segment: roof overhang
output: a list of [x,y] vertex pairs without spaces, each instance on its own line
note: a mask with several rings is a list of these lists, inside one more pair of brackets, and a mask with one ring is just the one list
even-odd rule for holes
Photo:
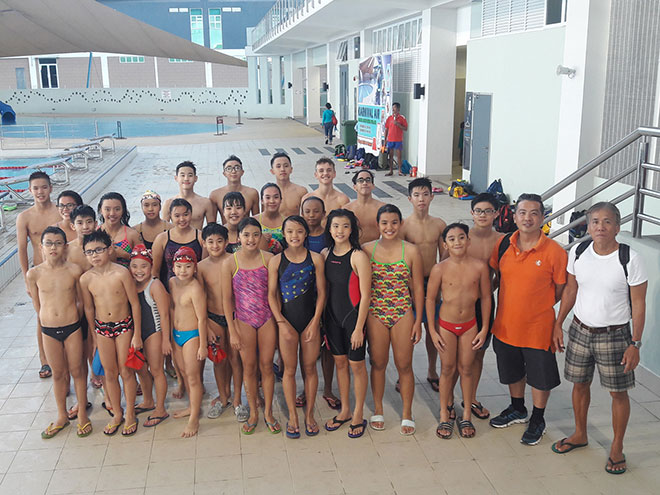
[[246,62],[196,44],[133,18],[93,0],[0,0],[0,57],[39,55],[57,53],[101,52],[140,55],[191,60],[246,67]]

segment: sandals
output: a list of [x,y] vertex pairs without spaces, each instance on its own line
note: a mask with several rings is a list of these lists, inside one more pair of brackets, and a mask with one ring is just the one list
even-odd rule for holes
[[91,422],[87,422],[86,424],[82,425],[79,423],[77,425],[77,435],[79,438],[83,438],[89,436],[92,432],[93,428],[92,427]]
[[90,379],[90,382],[93,388],[98,389],[102,388],[103,383],[102,382],[101,378],[97,377],[95,377]]
[[[490,412],[484,412],[484,408],[482,403],[478,402],[472,402],[471,407],[471,413],[479,419],[484,420],[489,418],[490,416]],[[464,402],[461,402],[462,407],[464,407]]]
[[52,371],[51,367],[47,364],[45,364],[41,366],[39,373],[39,377],[43,379],[44,379],[48,378],[52,376]]
[[[566,442],[567,438],[563,438],[563,439],[554,443],[551,447],[552,451],[558,454],[565,454],[579,448],[585,447],[589,444],[587,442],[580,444],[574,444],[570,442]],[[560,449],[565,446],[569,447],[565,451]]]
[[[319,434],[320,430],[318,426],[316,423],[310,426],[309,424],[305,422],[305,432],[307,436],[315,436]],[[317,429],[312,429],[315,427]]]
[[330,396],[322,395],[323,398],[327,403],[330,408],[334,410],[340,410],[341,408],[341,400]]
[[427,381],[431,386],[434,392],[439,392],[439,378],[428,378],[427,376]]
[[155,407],[149,407],[135,406],[134,410],[136,415],[146,412],[150,411],[155,410]]
[[104,429],[103,433],[107,436],[114,436],[124,421],[123,417],[119,424],[112,423],[108,423]]
[[[404,419],[401,421],[400,434],[404,436],[410,436],[415,434],[416,428],[415,421],[413,420],[408,419]],[[403,427],[408,427],[414,429],[410,432],[404,432]]]
[[[383,415],[374,415],[370,417],[369,422],[370,427],[374,430],[379,431],[385,430],[385,424],[384,426],[385,419]],[[383,425],[379,427],[375,427],[374,423],[383,423]]]
[[268,429],[271,434],[277,434],[281,432],[281,427],[278,421],[276,420],[272,422],[268,422],[264,417],[264,421]]
[[[462,438],[472,438],[476,435],[476,430],[473,424],[470,420],[462,420],[458,422],[458,425],[459,433]],[[471,434],[467,433],[464,433],[464,430],[470,428],[473,430]]]
[[246,435],[251,435],[255,432],[257,424],[255,423],[250,423],[246,421],[241,428],[241,433],[242,433]]
[[328,426],[328,425],[327,421],[324,426],[326,430],[330,432],[338,430],[343,424],[350,422],[353,418],[349,418],[344,420],[339,420],[335,415],[332,419],[333,426]]
[[112,411],[112,408],[107,406],[105,401],[101,403],[102,408],[106,410],[111,417],[114,417],[114,415]]
[[[454,424],[453,420],[448,422],[440,422],[436,430],[436,434],[439,438],[444,439],[451,439],[453,432]],[[442,434],[442,432],[448,432],[448,434]]]
[[[73,410],[76,405],[75,405],[68,409],[67,414],[68,419],[71,420],[77,419],[78,415],[78,410],[76,409],[75,413]],[[92,407],[92,403],[91,402],[87,402],[86,406],[86,410],[88,410]]]
[[287,422],[285,433],[286,433],[286,437],[292,439],[299,439],[301,435],[300,436],[300,432],[299,427],[294,427],[292,426]]
[[447,410],[449,411],[449,415],[450,421],[455,421],[457,417],[456,412],[453,404],[447,406]]
[[[366,429],[367,424],[367,420],[365,419],[364,419],[361,424],[353,425],[355,424],[350,424],[349,427],[348,437],[352,439],[362,437]],[[355,430],[361,428],[362,428],[360,432],[358,433],[354,433]]]
[[623,459],[617,462],[613,461],[611,457],[608,457],[608,463],[605,467],[605,471],[609,474],[618,475],[625,473],[628,467],[616,468],[616,466],[621,464],[626,463],[626,458],[624,454]]
[[[147,420],[143,423],[144,428],[145,427],[154,427],[156,426],[168,418],[169,418],[169,414],[167,414],[159,417],[155,416],[148,416]],[[147,424],[148,423],[152,421],[156,421],[155,423]]]
[[50,423],[49,425],[41,434],[42,439],[50,439],[54,437],[61,431],[71,423],[68,421],[63,425],[59,426],[55,426],[54,423]]
[[296,397],[295,403],[297,408],[301,408],[305,406],[306,404],[306,397],[304,393],[302,393]]

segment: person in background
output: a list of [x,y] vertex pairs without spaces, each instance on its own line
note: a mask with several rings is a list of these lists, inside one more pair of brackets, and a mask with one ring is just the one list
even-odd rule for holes
[[400,114],[400,103],[395,102],[392,106],[392,114],[387,119],[385,123],[385,139],[388,155],[388,159],[390,171],[386,175],[393,176],[393,156],[396,152],[397,161],[399,168],[399,175],[403,175],[400,170],[402,161],[403,133],[408,129],[408,123],[404,116]]
[[322,118],[322,124],[324,128],[325,140],[325,145],[332,145],[333,134],[333,130],[336,124],[332,121],[335,114],[330,103],[325,104],[326,109],[323,111]]

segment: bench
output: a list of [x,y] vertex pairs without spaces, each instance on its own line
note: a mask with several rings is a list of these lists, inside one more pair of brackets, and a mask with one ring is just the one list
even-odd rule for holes
[[111,150],[114,154],[115,150],[115,134],[113,133],[111,134],[110,134],[99,136],[92,137],[88,138],[89,143],[90,142],[97,142],[101,143],[106,140],[110,140],[111,144],[111,147],[107,148],[103,148],[104,151],[109,151]]
[[[32,199],[28,197],[23,193],[19,192],[15,186],[16,184],[30,181],[29,180],[29,174],[23,175],[0,180],[0,188],[5,188],[9,191],[1,193],[3,195],[0,201],[0,203],[20,204],[25,205],[32,204]],[[11,199],[12,196],[17,199]]]
[[63,149],[66,151],[78,151],[84,149],[90,159],[97,159],[102,160],[103,156],[103,149],[100,141],[87,141],[87,142],[75,144]]
[[68,185],[70,182],[70,177],[69,173],[71,166],[68,158],[61,157],[48,161],[30,165],[25,168],[26,171],[36,171],[34,170],[44,171],[49,168],[53,168],[53,175],[58,171],[64,171],[64,179],[58,179],[51,175],[51,182],[58,185]]
[[[84,171],[88,170],[88,161],[90,157],[89,152],[89,148],[79,148],[79,149],[62,152],[58,156],[63,159],[71,159],[70,168],[73,170],[79,170]],[[84,164],[80,165],[76,165],[76,160],[82,160]]]

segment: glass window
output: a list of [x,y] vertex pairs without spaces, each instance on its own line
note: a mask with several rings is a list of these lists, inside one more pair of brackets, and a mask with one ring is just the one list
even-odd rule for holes
[[417,20],[413,20],[411,24],[411,35],[410,40],[411,38],[410,45],[411,47],[415,47],[417,43]]
[[406,22],[404,26],[405,26],[405,30],[404,39],[405,40],[404,44],[404,48],[410,48],[411,34],[411,24],[410,22]]
[[359,36],[355,36],[357,37],[354,37],[354,59],[358,59],[360,58],[361,48],[361,40]]
[[222,30],[222,23],[220,9],[209,9],[209,26],[210,48],[213,49],[223,49]]
[[392,39],[391,50],[395,52],[398,48],[398,31],[399,31],[397,26],[394,26],[392,34]]
[[546,24],[557,24],[565,21],[565,16],[564,12],[565,8],[565,0],[547,0],[546,5]]
[[268,96],[268,103],[273,105],[272,77],[272,72],[273,74],[272,65],[272,58],[268,56],[267,61],[267,74]]
[[403,49],[404,45],[404,24],[400,24],[398,27],[398,40],[397,49]]
[[232,8],[230,7],[222,7],[222,12],[231,12],[232,10]]
[[204,45],[204,33],[203,20],[202,9],[190,9],[191,40],[192,42],[200,45]]
[[172,63],[192,63],[192,61],[190,60],[174,58],[169,58],[169,62]]
[[284,57],[280,55],[279,59],[280,67],[280,92],[281,90],[280,98],[280,102],[281,104],[285,104],[285,74]]
[[231,10],[231,12],[235,13],[239,13],[242,12],[242,8],[240,7],[232,7]]
[[172,13],[178,13],[179,11],[179,9],[177,8],[169,8],[169,12]]
[[145,59],[143,56],[121,56],[119,60],[121,64],[122,63],[144,63]]
[[47,59],[39,59],[39,69],[41,81],[41,88],[59,88],[58,80],[58,76],[56,60],[55,58],[49,58]]

